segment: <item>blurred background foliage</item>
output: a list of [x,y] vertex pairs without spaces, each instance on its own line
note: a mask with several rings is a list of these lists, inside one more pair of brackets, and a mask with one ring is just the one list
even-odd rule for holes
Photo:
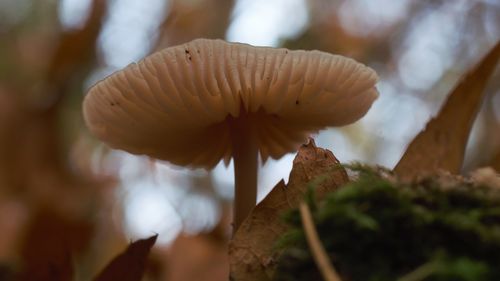
[[[225,280],[228,274],[226,250],[230,229],[232,190],[232,170],[220,165],[212,172],[188,170],[110,149],[92,137],[85,128],[81,113],[81,103],[87,88],[103,77],[154,51],[201,37],[220,38],[257,45],[320,50],[352,57],[374,68],[380,75],[378,86],[381,95],[365,118],[353,125],[334,130],[327,130],[315,136],[318,145],[330,149],[342,162],[357,161],[394,167],[408,143],[437,111],[455,83],[500,37],[500,2],[492,0],[144,0],[0,0],[0,281],[17,271],[24,280],[82,280],[88,280],[132,240],[159,233],[159,242],[153,251],[146,280]],[[481,166],[491,165],[500,170],[500,75],[498,70],[489,84],[488,93],[474,127],[467,152],[464,173]],[[265,163],[261,173],[259,198],[263,197],[281,178],[288,178],[293,154]]]

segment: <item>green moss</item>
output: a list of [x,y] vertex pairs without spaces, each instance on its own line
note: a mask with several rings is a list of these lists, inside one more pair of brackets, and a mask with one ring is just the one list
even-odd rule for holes
[[[500,190],[474,186],[470,183],[460,181],[454,182],[452,187],[441,187],[442,179],[427,179],[418,183],[409,184],[397,183],[388,180],[366,167],[355,167],[360,172],[359,179],[330,194],[322,202],[312,202],[311,210],[322,242],[338,272],[343,276],[344,281],[414,281],[418,280],[435,281],[465,281],[500,280]],[[298,211],[294,210],[285,217],[286,221],[294,228],[277,243],[286,250],[280,259],[274,280],[322,280],[309,252]],[[312,201],[313,196],[308,195],[308,203]]]

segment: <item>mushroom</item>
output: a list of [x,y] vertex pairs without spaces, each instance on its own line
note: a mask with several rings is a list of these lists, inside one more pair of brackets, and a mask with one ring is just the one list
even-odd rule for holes
[[349,58],[318,51],[289,50],[282,48],[256,47],[245,44],[227,42],[220,40],[198,39],[185,44],[164,49],[118,71],[93,86],[85,97],[83,109],[86,123],[91,132],[112,147],[136,154],[142,154],[178,165],[211,169],[223,158],[226,165],[233,159],[235,174],[234,232],[256,204],[258,163],[258,153],[264,163],[269,157],[277,159],[287,153],[296,151],[300,145],[306,142],[310,134],[331,126],[342,126],[356,121],[366,113],[378,95],[375,85],[378,78],[375,71]]

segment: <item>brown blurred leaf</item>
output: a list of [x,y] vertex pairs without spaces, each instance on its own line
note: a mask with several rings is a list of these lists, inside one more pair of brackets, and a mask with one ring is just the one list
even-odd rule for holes
[[396,173],[405,178],[411,178],[420,175],[425,175],[440,170],[448,171],[455,174],[459,173],[462,166],[465,149],[472,125],[482,101],[484,92],[488,79],[494,71],[500,56],[500,43],[498,43],[482,60],[479,64],[465,75],[457,86],[451,93],[437,117],[428,122],[426,127],[411,143],[401,159],[394,169]]
[[72,257],[76,255],[86,248],[92,235],[93,227],[89,222],[78,219],[70,218],[57,212],[57,211],[46,208],[38,211],[29,227],[20,252],[21,256],[22,268],[17,280],[28,281],[69,281],[73,280],[73,270]]
[[93,281],[140,281],[144,273],[147,260],[150,251],[156,240],[158,235],[155,235],[149,238],[139,240],[130,244],[124,252],[113,259]]
[[492,167],[498,172],[500,172],[500,151],[498,151],[496,155],[492,161],[491,162],[491,167]]
[[338,166],[339,162],[330,151],[317,147],[312,139],[309,144],[302,146],[293,162],[293,168],[290,175],[289,183],[285,185],[281,180],[266,197],[263,201],[256,206],[250,215],[241,225],[230,244],[229,249],[231,272],[231,279],[239,281],[254,280],[270,280],[274,270],[276,258],[279,254],[273,247],[278,238],[289,229],[283,222],[281,216],[287,211],[293,208],[297,208],[308,188],[308,183],[314,182],[317,197],[321,197],[328,192],[334,190],[348,181],[348,177],[344,169]]
[[181,281],[191,280],[196,281],[214,281],[227,280],[229,273],[229,268],[227,252],[227,244],[213,239],[210,234],[203,233],[195,236],[191,236],[183,234],[179,235],[168,249],[168,255],[163,257],[164,260],[167,264],[167,273],[165,278],[156,280]]

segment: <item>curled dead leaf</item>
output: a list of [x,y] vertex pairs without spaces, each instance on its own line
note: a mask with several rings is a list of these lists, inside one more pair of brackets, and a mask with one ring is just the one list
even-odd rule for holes
[[462,78],[459,83],[451,93],[438,115],[427,123],[426,129],[416,136],[393,171],[403,178],[412,178],[416,176],[424,176],[440,170],[448,171],[455,174],[459,173],[462,166],[466,146],[472,125],[482,102],[487,82],[497,65],[500,57],[500,42],[482,59],[480,63]]
[[276,265],[276,259],[280,253],[273,248],[278,238],[289,229],[282,220],[282,215],[289,210],[298,207],[312,181],[315,185],[316,195],[321,198],[328,192],[332,191],[348,182],[348,176],[331,151],[317,147],[312,139],[309,144],[301,146],[293,163],[288,185],[281,180],[266,197],[255,207],[250,215],[239,228],[229,246],[229,253],[231,272],[231,281],[270,280]]

